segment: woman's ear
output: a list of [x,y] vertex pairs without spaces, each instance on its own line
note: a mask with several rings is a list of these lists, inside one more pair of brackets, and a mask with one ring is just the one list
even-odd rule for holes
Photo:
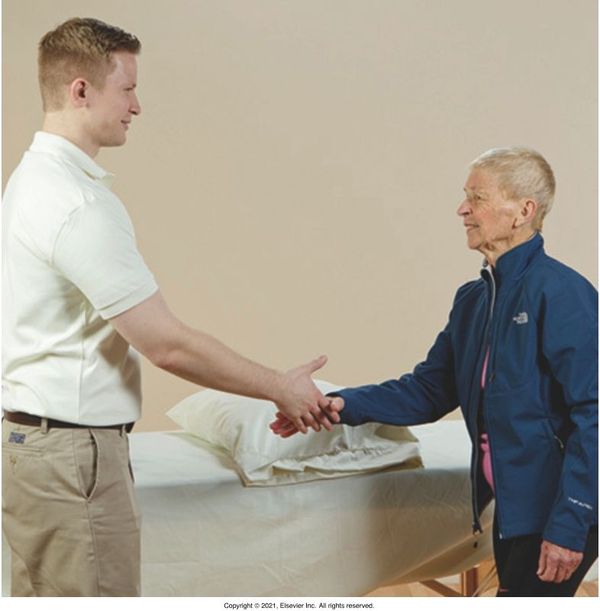
[[519,211],[515,227],[518,227],[532,222],[536,216],[539,207],[537,203],[534,199],[528,198],[520,201],[519,206],[520,204]]

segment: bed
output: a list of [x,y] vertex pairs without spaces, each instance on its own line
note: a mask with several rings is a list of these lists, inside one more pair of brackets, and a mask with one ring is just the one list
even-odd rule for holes
[[245,487],[231,456],[186,431],[135,433],[130,436],[132,463],[143,521],[142,540],[142,592],[144,596],[289,596],[361,596],[387,585],[432,580],[466,571],[491,557],[491,506],[483,515],[484,535],[479,536],[476,547],[473,535],[468,471],[470,444],[462,421],[445,421],[410,428],[418,439],[424,468],[405,469],[389,468],[372,473],[276,486]]

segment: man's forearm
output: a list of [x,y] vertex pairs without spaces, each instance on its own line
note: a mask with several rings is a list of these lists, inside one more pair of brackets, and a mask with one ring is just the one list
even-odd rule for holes
[[256,363],[240,355],[213,337],[186,325],[171,313],[160,293],[157,293],[141,303],[110,320],[120,335],[155,365],[173,374],[199,385],[242,395],[270,400],[304,432],[307,425],[319,430],[320,426],[313,415],[328,429],[330,424],[321,411],[320,402],[326,401],[314,384],[311,375],[326,363],[327,359],[324,355],[310,362],[283,373]]
[[279,399],[283,380],[283,374],[254,362],[238,354],[213,337],[189,326],[172,314],[161,294],[157,292],[139,305],[111,319],[112,324],[122,337],[155,365],[173,374],[199,385],[253,397],[269,399],[275,401]]
[[212,336],[180,323],[178,331],[170,340],[168,345],[153,360],[154,364],[168,372],[199,385],[237,394],[270,400],[276,402],[280,399],[284,382],[283,373],[259,364],[237,353]]

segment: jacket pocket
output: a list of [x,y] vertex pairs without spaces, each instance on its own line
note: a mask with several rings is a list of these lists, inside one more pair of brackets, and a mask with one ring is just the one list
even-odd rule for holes
[[560,438],[554,431],[552,426],[548,420],[543,420],[544,427],[548,437],[552,444],[554,444],[560,453],[561,457],[565,454],[565,447],[564,443]]

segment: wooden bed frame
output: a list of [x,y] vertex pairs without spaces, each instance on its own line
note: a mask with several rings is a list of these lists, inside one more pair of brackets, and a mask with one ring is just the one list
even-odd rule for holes
[[485,591],[493,587],[497,587],[497,580],[494,562],[490,560],[482,563],[479,565],[460,574],[460,585],[458,590],[444,584],[436,580],[431,580],[420,582],[424,586],[446,597],[475,597],[479,596]]

